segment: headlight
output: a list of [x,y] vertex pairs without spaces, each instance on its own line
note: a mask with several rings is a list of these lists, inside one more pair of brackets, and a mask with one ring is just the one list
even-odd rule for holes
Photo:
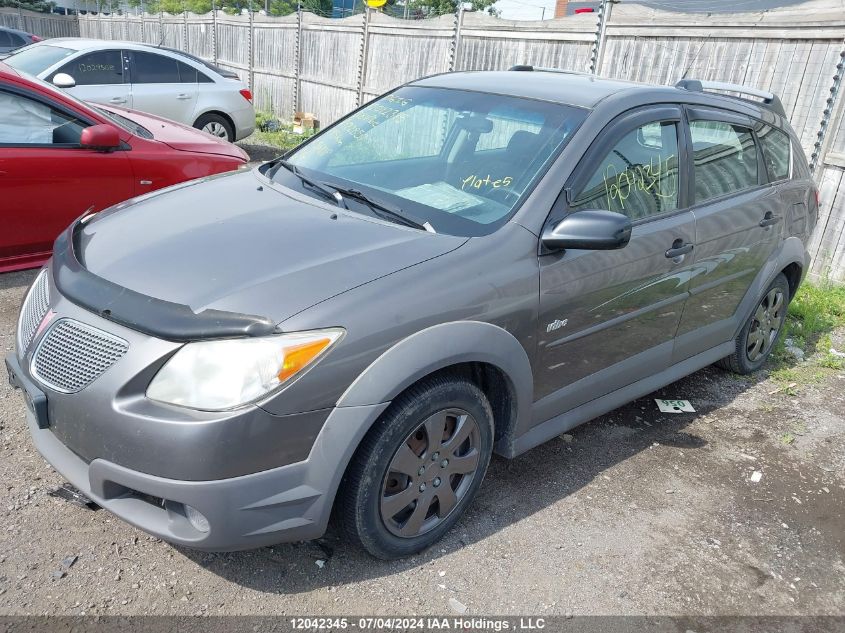
[[333,328],[322,330],[262,337],[219,340],[189,343],[176,352],[158,372],[147,389],[147,397],[154,400],[196,409],[215,411],[231,409],[256,400],[270,393],[323,356],[342,335],[345,330]]

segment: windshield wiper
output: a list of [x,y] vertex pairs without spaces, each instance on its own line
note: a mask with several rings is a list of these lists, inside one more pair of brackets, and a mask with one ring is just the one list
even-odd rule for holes
[[300,179],[302,183],[309,186],[337,204],[341,204],[343,200],[339,193],[318,181],[311,178],[305,175],[298,166],[283,159],[277,159],[270,170],[268,171],[267,176],[271,178],[275,174],[279,167],[283,167]]
[[371,197],[359,190],[353,188],[349,188],[330,182],[324,182],[323,184],[333,188],[337,192],[342,195],[360,201],[368,206],[379,216],[385,219],[388,219],[403,225],[432,233],[436,232],[433,228],[430,223],[421,221],[409,215],[399,207],[391,205],[383,201]]

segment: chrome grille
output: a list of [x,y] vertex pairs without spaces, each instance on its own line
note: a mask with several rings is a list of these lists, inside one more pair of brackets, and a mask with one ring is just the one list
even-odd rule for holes
[[49,285],[47,277],[47,271],[43,270],[36,279],[24,301],[18,323],[18,351],[21,358],[31,343],[39,325],[46,315],[49,308]]
[[64,318],[53,324],[38,346],[31,364],[31,370],[34,377],[55,390],[67,393],[77,392],[89,385],[118,360],[128,351],[129,345],[126,341],[92,326],[70,319]]

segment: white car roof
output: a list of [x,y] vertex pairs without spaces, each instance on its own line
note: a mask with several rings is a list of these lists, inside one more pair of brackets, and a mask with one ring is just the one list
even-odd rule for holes
[[171,52],[152,45],[129,41],[111,40],[104,40],[84,38],[52,38],[43,42],[43,45],[53,45],[78,51],[110,49],[118,48],[138,50],[146,50],[169,54]]

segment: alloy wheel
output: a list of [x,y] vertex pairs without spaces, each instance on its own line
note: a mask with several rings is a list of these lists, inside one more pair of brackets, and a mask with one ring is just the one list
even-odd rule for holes
[[395,536],[412,538],[428,532],[444,521],[455,509],[467,493],[477,473],[480,460],[480,432],[475,418],[464,410],[452,408],[437,412],[426,419],[406,437],[393,456],[382,484],[380,511],[385,527]]
[[752,317],[752,323],[746,340],[746,353],[749,360],[754,363],[768,353],[775,341],[782,323],[783,311],[786,303],[783,291],[779,288],[775,287],[765,296]]
[[219,138],[226,139],[228,138],[228,135],[225,126],[220,123],[215,121],[211,121],[205,125],[202,129],[203,131]]

